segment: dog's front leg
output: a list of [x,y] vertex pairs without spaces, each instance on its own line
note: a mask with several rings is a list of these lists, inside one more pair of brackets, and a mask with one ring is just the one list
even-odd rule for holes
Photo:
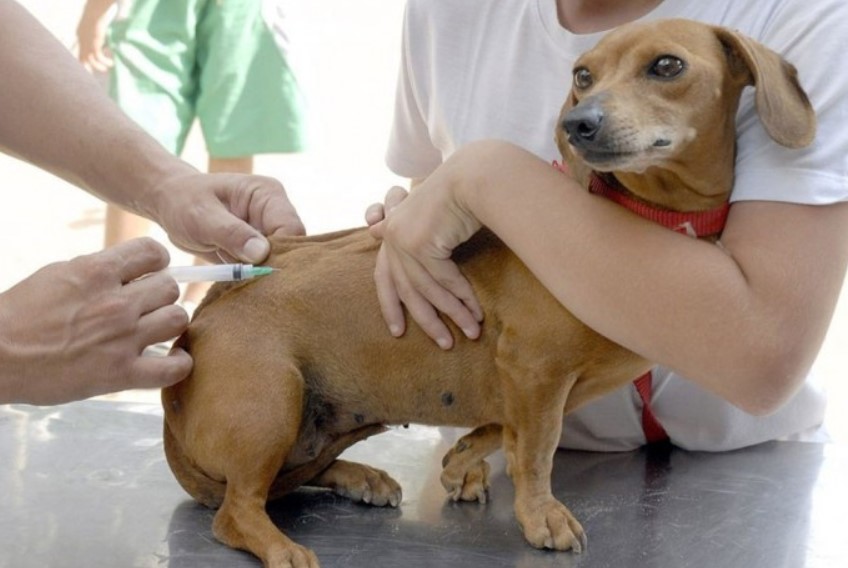
[[483,504],[487,501],[488,479],[490,467],[485,458],[500,447],[502,443],[502,427],[498,424],[489,424],[477,428],[468,434],[459,439],[445,455],[442,461],[443,469],[440,480],[450,497],[454,501],[478,501]]
[[586,537],[583,528],[566,507],[553,496],[551,489],[553,458],[561,432],[563,409],[572,381],[553,383],[533,375],[539,372],[537,368],[519,375],[509,372],[510,377],[504,381],[512,392],[506,395],[506,421],[503,435],[511,450],[510,471],[515,488],[515,512],[526,539],[535,547],[580,552],[586,547]]

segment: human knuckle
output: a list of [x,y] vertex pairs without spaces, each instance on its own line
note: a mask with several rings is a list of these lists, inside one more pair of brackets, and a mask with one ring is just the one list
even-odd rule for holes
[[176,305],[172,304],[162,308],[166,325],[168,325],[170,329],[176,329],[180,330],[185,328],[189,322],[189,317],[186,310]]
[[97,304],[97,311],[102,318],[112,322],[116,325],[122,325],[122,327],[129,325],[136,319],[134,316],[133,304],[126,296],[119,294],[109,294],[101,296]]
[[88,286],[90,282],[106,282],[113,279],[118,269],[118,265],[114,258],[110,256],[96,254],[77,257],[68,262],[68,267],[80,277],[79,284],[83,286]]
[[395,282],[395,288],[399,297],[403,299],[405,303],[413,303],[418,301],[419,297],[419,290],[410,282],[408,280],[400,279]]
[[162,388],[174,384],[184,377],[176,369],[168,368],[158,373],[153,374],[145,378],[147,385],[152,388]]
[[161,388],[170,384],[176,381],[170,380],[170,374],[165,369],[161,372],[157,373],[135,373],[131,378],[131,386],[135,388],[147,389],[150,388]]
[[159,261],[168,257],[167,249],[162,244],[150,237],[142,237],[136,240],[137,251],[136,254],[144,255],[145,260],[155,261]]
[[151,279],[156,278],[156,283],[157,289],[161,291],[164,301],[171,305],[178,300],[181,293],[179,285],[174,278],[173,278],[163,273],[150,276]]
[[385,204],[390,208],[396,206],[406,198],[408,193],[403,187],[395,186],[390,188],[386,195],[385,200]]
[[186,363],[177,365],[177,364],[169,366],[167,373],[162,373],[159,379],[160,381],[160,386],[168,386],[176,383],[186,378],[190,373],[193,366],[192,362],[190,360]]
[[284,185],[277,179],[269,176],[259,175],[253,175],[251,178],[245,178],[250,180],[250,189],[255,192],[268,191],[276,193],[284,190]]
[[462,288],[462,278],[455,274],[450,272],[448,273],[439,273],[434,275],[436,282],[442,287],[449,290],[456,290]]

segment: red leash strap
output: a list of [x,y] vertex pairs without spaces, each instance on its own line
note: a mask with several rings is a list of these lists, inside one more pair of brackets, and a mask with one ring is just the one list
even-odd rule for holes
[[[616,184],[614,178],[604,177],[593,172],[590,179],[589,188],[590,192],[608,199],[638,215],[680,233],[693,237],[705,237],[718,235],[724,227],[730,207],[729,202],[710,210],[691,212],[678,212],[658,208],[638,199],[624,188]],[[643,404],[642,413],[642,428],[648,445],[669,440],[668,435],[651,408],[652,388],[652,372],[649,371],[633,382]],[[569,169],[565,163],[554,161],[553,165],[557,170],[570,175]]]
[[668,440],[669,436],[654,414],[650,404],[652,392],[652,372],[648,371],[633,383],[643,403],[642,416],[642,427],[647,443],[651,444]]

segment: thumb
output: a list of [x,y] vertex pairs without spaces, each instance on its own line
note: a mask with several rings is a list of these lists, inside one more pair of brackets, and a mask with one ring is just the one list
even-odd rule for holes
[[265,236],[247,223],[236,218],[229,216],[226,224],[217,231],[211,240],[217,249],[240,261],[255,264],[260,263],[266,259],[270,252],[270,245]]
[[384,219],[371,225],[367,228],[371,236],[376,239],[380,240],[384,239],[386,220]]

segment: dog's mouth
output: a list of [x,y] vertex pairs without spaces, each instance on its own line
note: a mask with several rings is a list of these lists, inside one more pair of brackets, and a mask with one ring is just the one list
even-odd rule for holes
[[660,157],[667,154],[667,150],[672,146],[672,140],[665,138],[658,138],[650,145],[636,149],[617,147],[606,147],[598,145],[572,144],[572,149],[586,164],[599,171],[610,171],[614,169],[639,171],[657,163]]
[[588,164],[595,166],[600,164],[617,163],[631,159],[637,154],[636,152],[597,150],[593,150],[585,149],[575,149],[579,156]]

